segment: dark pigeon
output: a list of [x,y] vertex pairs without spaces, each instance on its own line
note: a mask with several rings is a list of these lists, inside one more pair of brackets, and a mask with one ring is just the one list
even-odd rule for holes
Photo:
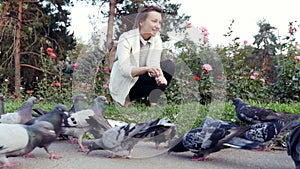
[[[157,149],[160,149],[159,145],[162,143],[167,142],[168,142],[168,146],[170,145],[170,141],[175,137],[176,133],[176,125],[174,124],[175,125],[166,130],[165,129],[159,130],[157,130],[153,132],[149,135],[150,139],[150,140],[154,141],[155,145],[156,150]],[[165,122],[171,123],[172,123],[172,122],[168,120]]]
[[278,138],[282,139],[282,137],[284,137],[286,133],[288,133],[292,127],[299,124],[299,121],[296,120],[300,117],[300,114],[297,114],[289,118],[287,118],[277,119],[269,122],[265,122],[253,124],[250,129],[249,129],[244,133],[242,137],[248,140],[254,141],[255,142],[266,143],[271,141],[270,145],[277,140],[275,139]]
[[4,108],[4,96],[1,92],[0,97],[0,116],[4,114],[5,113]]
[[288,136],[287,143],[287,153],[292,159],[295,165],[295,169],[300,169],[300,137],[300,125],[299,125],[293,129]]
[[[89,149],[88,153],[95,150],[108,150],[112,152],[112,155],[108,156],[111,158],[131,158],[131,154],[135,145],[140,141],[147,137],[149,134],[157,130],[166,130],[175,125],[172,123],[165,123],[161,122],[161,119],[156,119],[151,121],[142,123],[134,124],[130,124],[123,126],[119,126],[111,128],[104,132],[101,138],[92,140],[91,144],[89,145]],[[125,155],[119,155],[123,151],[128,151],[129,153]]]
[[29,125],[31,125],[39,121],[45,121],[49,122],[54,126],[55,136],[45,138],[38,146],[39,147],[43,147],[48,154],[50,155],[49,158],[54,159],[60,158],[60,157],[51,152],[51,154],[48,149],[48,148],[52,142],[54,142],[59,135],[61,134],[62,130],[62,123],[64,116],[67,116],[67,109],[65,105],[59,104],[55,106],[55,107],[52,111],[46,114],[39,117],[33,119],[24,124]]
[[55,136],[54,128],[52,124],[48,122],[42,121],[43,122],[38,122],[32,125],[12,124],[0,124],[0,165],[1,163],[0,168],[3,167],[12,167],[18,164],[16,163],[9,161],[7,157],[13,157],[25,155],[35,149],[43,140],[43,139],[48,137]]
[[[84,152],[87,152],[86,148],[82,145],[82,141],[83,137],[86,132],[92,132],[92,134],[95,134],[105,130],[112,127],[111,126],[103,116],[104,114],[104,108],[105,104],[108,104],[107,98],[103,96],[99,96],[94,99],[94,100],[92,104],[89,109],[82,110],[71,114],[69,118],[68,116],[67,123],[67,125],[63,127],[62,134],[75,137],[78,138],[78,142],[80,150]],[[99,128],[98,129],[97,125],[101,125],[103,127]],[[98,138],[98,135],[93,135]],[[97,128],[96,130],[94,129]]]
[[23,104],[19,109],[12,113],[8,113],[1,115],[0,120],[1,123],[16,124],[23,124],[32,119],[32,109],[34,105],[38,103],[38,101],[36,97],[30,97],[27,101],[23,103]]
[[235,107],[236,115],[238,119],[249,124],[251,124],[263,122],[270,121],[286,117],[290,115],[290,113],[279,113],[273,110],[251,105],[244,103],[242,99],[238,98],[234,98],[236,99],[233,99],[233,104]]
[[236,127],[238,126],[219,120],[215,120],[208,116],[202,123],[200,127],[192,130],[183,135],[179,140],[179,142],[168,150],[168,153],[175,152],[183,152],[190,151],[194,153],[193,160],[201,161],[206,160],[207,156],[212,153],[219,151],[222,149],[232,147],[232,148],[247,149],[253,149],[258,147],[258,144],[247,140],[244,143],[244,139],[238,137],[243,134],[246,130],[250,128],[249,126]]

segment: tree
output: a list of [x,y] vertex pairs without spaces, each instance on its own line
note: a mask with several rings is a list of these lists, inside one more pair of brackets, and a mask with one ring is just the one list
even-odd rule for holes
[[[54,63],[65,59],[69,50],[74,49],[76,44],[73,34],[69,32],[67,28],[70,26],[70,21],[68,17],[71,13],[66,9],[64,7],[72,5],[71,0],[65,0],[61,1],[1,1],[2,14],[0,24],[1,32],[0,37],[1,45],[0,47],[1,51],[0,66],[2,70],[1,78],[9,78],[12,82],[10,88],[14,88],[16,94],[19,94],[20,83],[26,87],[24,88],[34,88],[33,83],[36,76],[40,76],[42,74],[41,69],[42,71],[41,57],[45,57],[47,47],[53,48],[58,57],[57,58]],[[18,60],[20,60],[21,72],[19,78],[18,75],[18,66]],[[14,59],[14,53],[20,55],[20,59]],[[20,41],[19,46],[19,50],[16,45],[19,39]],[[15,79],[12,80],[15,74],[17,75]],[[13,81],[16,85],[12,87]],[[21,13],[18,7],[22,8]]]

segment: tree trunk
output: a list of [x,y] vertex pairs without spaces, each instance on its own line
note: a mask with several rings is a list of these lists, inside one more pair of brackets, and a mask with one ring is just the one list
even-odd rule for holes
[[15,59],[14,57],[15,63],[15,95],[18,96],[20,95],[21,80],[20,67],[20,53],[21,43],[20,45],[21,39],[21,35],[22,19],[23,5],[23,1],[21,0],[19,1],[18,18],[18,24],[16,34],[16,42]]
[[[2,31],[4,26],[5,26],[5,21],[8,9],[10,5],[10,2],[6,2],[5,5],[4,9],[2,13],[0,24],[0,35],[2,35]],[[0,41],[2,39],[0,36]]]
[[107,46],[106,44],[108,51],[113,45],[112,41],[113,43],[112,37],[113,39],[113,28],[115,13],[116,4],[116,0],[110,0],[109,8],[110,6],[109,15],[108,23],[107,34]]

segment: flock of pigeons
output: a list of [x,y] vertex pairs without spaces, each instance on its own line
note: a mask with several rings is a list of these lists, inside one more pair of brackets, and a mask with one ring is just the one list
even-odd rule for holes
[[[76,138],[79,145],[79,150],[89,153],[95,150],[109,150],[111,153],[110,158],[130,158],[133,149],[136,144],[147,137],[153,139],[157,149],[162,142],[169,141],[175,137],[176,133],[176,125],[167,119],[154,119],[147,122],[139,123],[127,123],[104,118],[104,112],[105,106],[108,102],[105,96],[99,96],[94,99],[91,105],[88,104],[87,97],[83,94],[79,94],[75,96],[73,106],[68,110],[66,106],[58,103],[51,112],[47,112],[39,108],[33,108],[35,104],[38,104],[38,100],[34,97],[29,98],[19,109],[12,113],[4,113],[3,96],[0,96],[0,166],[12,167],[17,164],[8,159],[8,157],[22,156],[27,157],[33,157],[29,153],[37,147],[42,148],[49,154],[49,158],[55,159],[62,158],[49,151],[49,146],[59,137],[67,138],[72,141]],[[294,161],[297,168],[300,168],[300,142],[298,138],[300,134],[300,123],[298,120],[300,114],[294,114],[283,112],[277,112],[273,110],[247,104],[238,97],[232,100],[235,107],[237,118],[246,125],[238,125],[207,116],[201,124],[199,128],[193,129],[174,141],[168,150],[168,153],[190,152],[194,153],[193,160],[201,161],[207,159],[208,155],[226,148],[233,148],[249,150],[266,150],[275,140],[288,134],[287,147],[287,151]],[[87,148],[82,143],[83,137],[87,132],[94,136]],[[123,154],[124,151],[129,153]]]

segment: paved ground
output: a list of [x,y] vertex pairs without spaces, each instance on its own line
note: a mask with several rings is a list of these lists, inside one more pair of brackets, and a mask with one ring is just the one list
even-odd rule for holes
[[292,159],[287,155],[286,151],[280,151],[264,152],[240,150],[230,149],[226,149],[210,155],[208,161],[192,161],[191,159],[192,153],[168,154],[166,153],[166,149],[160,150],[154,149],[154,144],[151,142],[142,142],[137,145],[134,150],[132,159],[110,159],[105,157],[110,153],[106,151],[96,151],[92,152],[88,155],[81,152],[77,152],[77,145],[71,144],[65,141],[56,141],[50,146],[50,150],[64,157],[58,160],[52,160],[48,159],[48,156],[43,149],[36,149],[31,153],[36,156],[36,158],[30,159],[25,159],[21,157],[10,158],[11,160],[20,162],[20,165],[13,168],[18,169],[94,169],[293,169],[294,165]]

